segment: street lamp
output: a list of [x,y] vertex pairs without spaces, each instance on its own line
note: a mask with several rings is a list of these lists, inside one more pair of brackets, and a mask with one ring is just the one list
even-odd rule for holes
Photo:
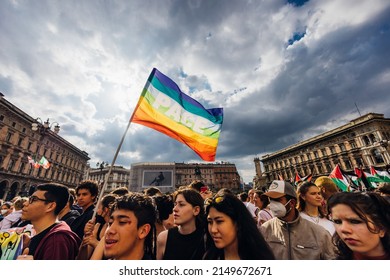
[[97,168],[101,169],[100,170],[100,174],[102,178],[101,181],[104,181],[103,178],[104,180],[104,176],[102,170],[103,172],[104,167],[106,167],[110,164],[107,162],[103,161],[101,162],[97,162],[96,164]]
[[48,131],[52,129],[52,128],[54,124],[54,128],[53,129],[54,133],[58,134],[60,130],[60,126],[58,122],[56,122],[50,123],[49,118],[45,121],[41,121],[43,120],[39,117],[34,120],[36,121],[32,123],[32,129],[33,131],[37,131],[42,135],[46,134]]
[[97,162],[96,165],[101,171],[105,168],[103,167],[106,167],[110,164],[107,162],[103,161],[101,162]]

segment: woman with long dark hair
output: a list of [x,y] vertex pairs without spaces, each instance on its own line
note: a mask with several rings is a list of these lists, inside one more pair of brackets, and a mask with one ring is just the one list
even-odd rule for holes
[[333,237],[333,241],[338,250],[337,253],[339,259],[375,259],[390,260],[390,203],[378,194],[373,192],[363,193],[358,193],[343,192],[332,195],[328,201],[328,210],[334,223],[336,229],[336,233]]
[[174,206],[173,210],[174,218],[174,223],[177,227],[172,228],[161,232],[158,236],[157,241],[157,259],[180,260],[201,259],[205,251],[204,224],[204,218],[203,199],[198,191],[187,188],[180,189],[173,194]]
[[209,247],[205,254],[204,259],[244,260],[268,259],[274,259],[274,255],[262,235],[257,228],[256,223],[244,204],[234,195],[228,192],[220,191],[212,198],[206,200],[205,202],[208,227],[208,238],[214,242],[209,242]]

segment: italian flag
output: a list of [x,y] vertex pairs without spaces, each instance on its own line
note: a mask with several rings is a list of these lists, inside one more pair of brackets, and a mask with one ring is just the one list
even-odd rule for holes
[[373,166],[371,166],[370,171],[371,171],[371,175],[373,175],[373,176],[378,178],[382,181],[380,182],[390,182],[390,174],[386,171],[380,171],[376,170]]
[[44,169],[48,169],[50,166],[50,164],[48,160],[43,156],[42,157],[40,161],[39,160],[39,165],[41,165]]
[[342,172],[340,168],[339,164],[337,164],[329,176],[342,191],[349,191],[349,185],[348,181],[346,177]]

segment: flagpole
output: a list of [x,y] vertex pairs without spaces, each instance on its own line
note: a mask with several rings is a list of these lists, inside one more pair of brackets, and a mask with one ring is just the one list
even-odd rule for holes
[[[126,135],[130,127],[133,118],[136,111],[139,106],[141,101],[140,102],[140,97],[135,108],[129,120],[128,124],[119,144],[111,164],[105,178],[103,186],[101,190],[96,204],[95,207],[92,218],[93,219],[95,218],[99,202],[100,202],[102,198],[107,187],[110,174],[115,163],[120,150],[123,143]],[[151,77],[154,72],[154,68],[146,82],[143,90],[145,89],[147,84],[149,83],[149,78]]]
[[115,163],[120,150],[123,143],[126,135],[128,131],[131,124],[130,120],[122,137],[115,154],[111,164],[109,168],[108,172],[105,177],[104,183],[99,195],[94,211],[92,218],[92,219],[95,218],[99,202],[100,202],[106,189],[108,184],[108,180],[111,173],[113,167]]

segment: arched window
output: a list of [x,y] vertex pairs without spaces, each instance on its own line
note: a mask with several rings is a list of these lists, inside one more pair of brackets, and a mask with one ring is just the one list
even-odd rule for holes
[[351,170],[352,169],[352,165],[349,159],[344,159],[344,162],[347,170]]
[[364,145],[368,146],[369,144],[370,146],[370,141],[368,137],[367,136],[363,136],[362,140],[363,140]]
[[371,143],[377,142],[376,138],[374,134],[370,134],[369,137],[371,141]]
[[375,160],[375,162],[379,164],[380,163],[384,163],[384,160],[381,153],[380,154],[379,150],[375,149],[372,152],[372,154]]

